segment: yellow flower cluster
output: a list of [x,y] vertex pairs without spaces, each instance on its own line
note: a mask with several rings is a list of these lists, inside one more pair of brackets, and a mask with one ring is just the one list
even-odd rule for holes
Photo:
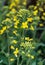
[[34,40],[32,39],[34,38],[25,37],[25,40],[30,41]]
[[27,55],[29,58],[34,59],[36,57],[32,56],[34,55],[28,54]]
[[33,11],[33,15],[37,15],[38,14],[38,10],[34,10],[36,11]]
[[19,49],[17,47],[13,53],[17,58],[18,52],[19,54]]
[[14,28],[18,28],[19,20],[16,20],[14,24]]
[[13,44],[17,44],[17,40],[13,40],[12,42]]
[[0,31],[1,36],[2,35],[6,29],[6,26],[4,26]]

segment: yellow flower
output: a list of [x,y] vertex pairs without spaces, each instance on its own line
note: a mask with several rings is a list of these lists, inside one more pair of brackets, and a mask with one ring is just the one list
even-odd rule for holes
[[34,57],[35,56],[31,55],[31,58],[34,59]]
[[35,49],[35,47],[33,46],[30,48]]
[[12,2],[10,5],[9,9],[12,9],[13,6],[16,6],[15,2]]
[[20,20],[15,20],[17,21],[13,24],[18,25],[19,21]]
[[12,43],[16,44],[18,42],[15,40],[13,40]]
[[17,34],[17,31],[15,30],[14,29],[13,34]]
[[40,26],[45,26],[42,24],[42,23],[38,25]]
[[10,19],[8,18],[6,18],[5,21],[10,21]]
[[43,16],[42,15],[41,19],[45,20],[45,17]]
[[17,17],[15,15],[13,20],[16,21],[17,19]]
[[10,61],[14,61],[15,59],[14,58],[10,58]]
[[0,29],[0,34],[3,34],[6,29],[6,27],[5,25],[2,29],[1,31]]
[[45,16],[45,12],[43,12],[44,17]]
[[26,38],[24,39],[29,41],[29,37],[24,37]]
[[20,1],[19,0],[15,0],[15,3],[18,4],[19,4]]
[[37,7],[38,6],[41,4],[37,3]]
[[[17,37],[19,35],[16,30],[12,32],[14,33],[12,34],[15,34]],[[15,28],[17,28],[16,26]]]
[[29,54],[26,55],[30,58],[32,56]]
[[17,24],[16,26],[15,24],[14,28],[18,28]]
[[6,13],[6,16],[10,16],[9,12],[7,15]]
[[37,20],[40,20],[40,18],[41,17],[37,16]]
[[3,34],[4,31],[2,30],[0,30],[0,35]]
[[15,13],[17,11],[13,8],[11,11]]
[[26,1],[25,2],[24,0],[23,5],[26,5]]
[[43,11],[43,7],[42,9],[40,6],[39,11]]
[[15,20],[17,21],[14,23],[14,28],[18,28],[19,20]]
[[31,41],[34,39],[32,38],[28,39]]
[[4,32],[5,31],[7,27],[5,25],[3,28]]
[[37,6],[34,6],[34,10],[37,9]]
[[34,28],[31,24],[30,30],[33,30],[34,32]]
[[38,10],[35,10],[33,13],[33,15],[37,15],[38,14]]
[[18,48],[16,48],[16,50],[12,53],[16,56],[16,58],[19,52]]
[[14,46],[10,45],[12,46],[10,48],[14,50],[15,49]]
[[28,28],[27,22],[23,22],[21,28],[25,28],[23,29]]
[[27,21],[32,22],[33,20],[33,18],[27,18]]

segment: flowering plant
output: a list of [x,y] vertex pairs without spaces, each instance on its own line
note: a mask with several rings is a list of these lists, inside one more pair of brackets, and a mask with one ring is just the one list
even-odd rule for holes
[[[45,41],[45,24],[41,22],[41,19],[43,19],[45,23],[45,12],[44,12],[42,7],[41,7],[39,3],[40,3],[42,2],[38,2],[37,5],[38,6],[29,6],[29,7],[28,11],[25,6],[26,6],[26,0],[12,0],[12,2],[9,2],[11,3],[7,6],[2,7],[0,11],[1,14],[0,19],[0,65],[44,65],[45,63],[45,58],[44,60],[45,54],[45,43],[44,45]],[[41,36],[39,40],[37,37],[39,33],[40,34],[39,32],[37,35],[37,30],[38,30],[42,29],[40,30],[44,29],[44,31]],[[43,15],[42,16],[40,20],[40,13],[42,13],[43,11]]]

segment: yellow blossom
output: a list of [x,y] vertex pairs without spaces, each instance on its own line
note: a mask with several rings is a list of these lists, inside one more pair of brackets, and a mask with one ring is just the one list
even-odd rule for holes
[[[12,32],[14,33],[12,34],[15,34],[17,37],[19,35],[16,30]],[[17,28],[16,26],[15,28]]]
[[29,54],[26,55],[30,58],[32,56]]
[[6,26],[5,26],[0,30],[0,34],[3,34],[6,29]]
[[39,26],[43,26],[42,22],[40,25],[39,23]]
[[37,6],[34,6],[34,10],[37,9]]
[[24,39],[29,41],[29,37],[24,37],[26,38]]
[[13,20],[16,21],[17,19],[17,17],[15,15]]
[[43,7],[42,9],[40,6],[39,11],[43,11]]
[[0,34],[3,34],[4,31],[2,30],[0,30]]
[[33,20],[33,18],[27,18],[27,21],[32,22]]
[[14,28],[18,28],[18,26],[16,25],[14,25]]
[[35,49],[35,47],[33,46],[30,48]]
[[19,0],[15,0],[15,3],[18,4],[19,4],[20,1]]
[[17,42],[17,40],[13,40],[12,43],[16,44]]
[[23,5],[26,5],[26,2],[24,0]]
[[38,10],[35,10],[33,13],[33,15],[37,15],[38,14]]
[[14,29],[13,34],[17,34],[17,31],[15,30]]
[[18,25],[19,21],[20,20],[15,20],[17,21],[13,24]]
[[5,25],[2,29],[5,31],[7,27]]
[[6,16],[10,16],[9,12],[7,15],[6,13]]
[[45,12],[43,12],[44,17],[45,16]]
[[10,61],[14,61],[15,59],[14,58],[10,58]]
[[43,16],[42,15],[41,19],[45,20],[45,17]]
[[19,52],[18,48],[16,48],[16,50],[12,53],[16,56],[16,58]]
[[31,55],[31,58],[34,59],[34,57],[35,56]]
[[15,49],[14,46],[10,45],[12,46],[10,48],[14,50]]
[[11,11],[15,13],[17,11],[13,8]]
[[10,19],[8,18],[6,18],[5,21],[10,21]]
[[9,9],[12,9],[13,6],[16,6],[15,2],[12,2],[10,5]]
[[37,20],[40,20],[40,18],[41,17],[37,16]]
[[32,38],[28,39],[31,41],[34,39]]
[[19,20],[15,20],[17,21],[14,23],[14,28],[18,28]]
[[37,7],[38,6],[41,4],[37,3]]
[[25,28],[23,29],[28,28],[27,22],[23,22],[21,28]]

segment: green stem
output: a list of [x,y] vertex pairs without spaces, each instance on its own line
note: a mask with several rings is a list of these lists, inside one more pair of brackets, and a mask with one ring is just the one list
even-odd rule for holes
[[26,65],[29,65],[30,59],[29,57],[29,61],[28,59]]

